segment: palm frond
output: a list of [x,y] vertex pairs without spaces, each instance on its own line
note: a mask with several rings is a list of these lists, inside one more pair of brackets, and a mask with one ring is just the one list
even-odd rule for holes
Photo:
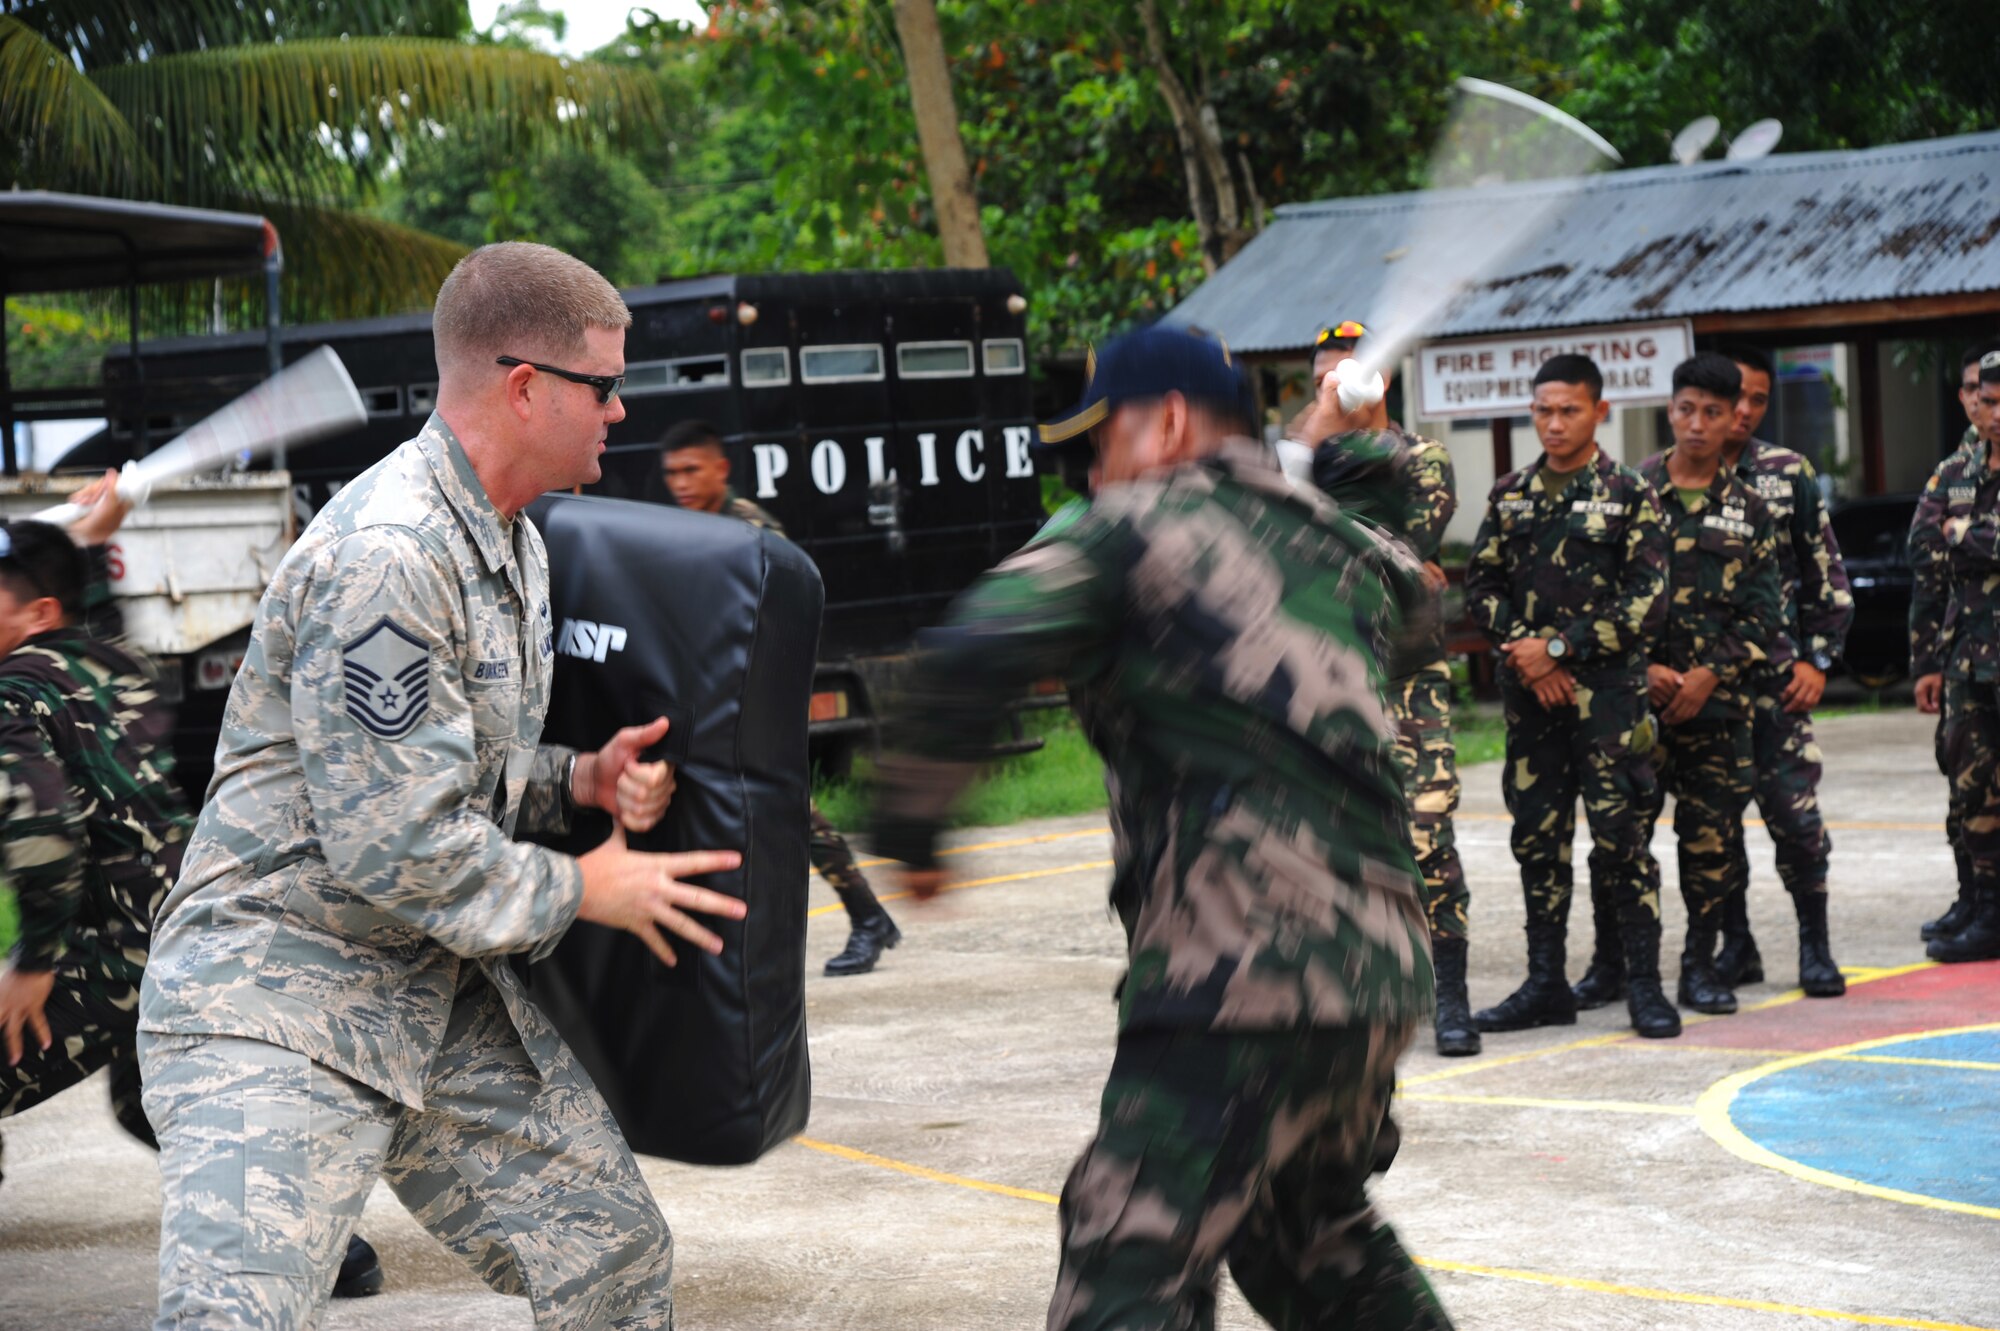
[[[282,317],[287,324],[310,323],[410,312],[430,307],[439,286],[466,249],[449,240],[365,213],[333,207],[297,206],[242,197],[222,201],[236,211],[262,214],[278,229],[285,261],[281,285]],[[216,311],[218,290],[210,283],[148,288],[145,322],[148,336],[208,331]],[[261,327],[264,293],[261,279],[224,280],[219,296],[226,327]]]
[[471,30],[466,0],[271,0],[249,5],[237,0],[0,0],[0,14],[14,14],[60,49],[73,52],[86,70],[164,55],[239,44],[315,38],[391,36],[456,37]]
[[93,189],[127,190],[146,178],[149,166],[128,120],[64,53],[16,18],[0,15],[0,134],[15,142],[21,179],[10,183],[63,187],[84,184]]
[[178,193],[200,191],[205,180],[259,178],[267,188],[293,200],[312,198],[326,180],[306,148],[317,139],[366,183],[409,134],[471,118],[490,118],[522,143],[535,134],[602,135],[623,143],[660,130],[663,114],[656,84],[642,72],[524,50],[438,40],[395,38],[311,40],[220,48],[163,57],[97,71],[93,76],[111,102],[122,110]]

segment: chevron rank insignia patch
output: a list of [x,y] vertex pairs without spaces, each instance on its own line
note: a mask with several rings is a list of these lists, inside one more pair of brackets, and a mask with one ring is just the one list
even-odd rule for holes
[[385,616],[371,630],[344,646],[342,654],[347,713],[368,732],[382,739],[395,740],[406,736],[427,713],[429,704],[430,645]]

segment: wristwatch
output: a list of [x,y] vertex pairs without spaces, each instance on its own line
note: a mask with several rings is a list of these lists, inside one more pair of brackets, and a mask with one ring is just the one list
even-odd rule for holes
[[1813,666],[1822,673],[1830,671],[1834,663],[1833,656],[1823,648],[1812,652],[1808,659]]
[[1564,638],[1558,634],[1547,640],[1546,652],[1550,659],[1558,661],[1565,659],[1569,651],[1569,646]]

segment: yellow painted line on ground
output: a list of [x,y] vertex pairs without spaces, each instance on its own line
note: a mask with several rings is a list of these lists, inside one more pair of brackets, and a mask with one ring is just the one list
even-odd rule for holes
[[[1099,860],[964,881],[947,883],[942,890],[946,892],[960,891],[985,886],[1038,879],[1112,867],[1112,860]],[[822,916],[845,909],[841,903],[836,902],[807,911],[807,918]],[[879,895],[879,901],[888,902],[907,899],[912,895],[908,891]]]
[[1696,1111],[1693,1106],[1624,1101],[1584,1099],[1554,1099],[1499,1095],[1495,1096],[1463,1095],[1432,1093],[1409,1093],[1399,1097],[1404,1100],[1423,1103],[1443,1103],[1545,1109],[1568,1111],[1589,1111],[1686,1117],[1693,1117]]
[[809,1149],[842,1159],[890,1170],[928,1181],[948,1184],[983,1192],[1054,1205],[1060,1200],[1057,1195],[998,1184],[947,1173],[844,1146],[802,1137],[794,1137],[794,1142]]
[[[1092,828],[980,843],[943,849],[938,852],[941,857],[1055,842],[1089,836],[1108,836],[1109,826]],[[858,867],[866,868],[882,866],[896,862],[887,859],[876,858],[858,861]]]
[[1960,1027],[1917,1031],[1786,1057],[1729,1076],[1711,1086],[1696,1103],[1697,1118],[1709,1136],[1736,1157],[1814,1184],[1924,1208],[2000,1220],[2000,1209],[1879,1186],[1826,1171],[1780,1155],[1749,1138],[1734,1123],[1729,1110],[1735,1098],[1745,1087],[1763,1078],[1817,1062],[1838,1059],[1920,1039],[2000,1030],[2000,1022]]
[[[2000,1063],[1968,1060],[1935,1059],[1907,1056],[1861,1054],[1825,1055],[1827,1061],[1934,1067],[1947,1069],[2000,1072]],[[1796,1057],[1805,1051],[1795,1050],[1690,1044],[1666,1041],[1635,1042],[1635,1046],[1667,1052],[1680,1052],[1696,1054],[1721,1054],[1770,1060]]]
[[[1903,1328],[1907,1331],[2000,1331],[1995,1328],[1931,1320],[1858,1313],[1734,1297],[1657,1289],[1514,1268],[1497,1267],[1417,1256],[1414,1263],[1428,1270],[1650,1301],[1737,1309],[1867,1326]],[[952,1186],[1051,1205],[1060,1203],[1055,1194],[997,1184],[949,1173],[836,1144],[796,1136],[793,1142],[830,1156]]]
[[[1881,968],[1865,968],[1859,967],[1843,968],[1843,973],[1848,979],[1850,988],[1934,968],[1938,963],[1927,960],[1897,967]],[[1795,988],[1766,999],[1739,1008],[1739,1014],[1762,1011],[1798,1002],[1807,998],[1802,989]]]
[[1792,1304],[1657,1289],[1509,1268],[1501,1268],[1416,1256],[1416,1265],[1431,1270],[1606,1294],[1641,1300],[1754,1311],[1866,1326],[1905,1328],[1914,1331],[1990,1331],[1994,1329],[1958,1323],[1883,1315],[1864,1314]]
[[1508,1066],[1579,1050],[1606,1046],[1634,1039],[1633,1031],[1624,1030],[1548,1047],[1511,1054],[1466,1060],[1455,1066],[1401,1080],[1398,1088],[1426,1085],[1500,1067]]

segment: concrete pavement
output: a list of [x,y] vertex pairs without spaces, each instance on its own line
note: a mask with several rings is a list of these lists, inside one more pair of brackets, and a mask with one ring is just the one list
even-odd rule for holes
[[[1924,968],[1915,926],[1947,902],[1952,877],[1927,719],[1898,711],[1823,722],[1834,839],[1835,953],[1857,982],[1845,1000],[1797,997],[1789,906],[1772,873],[1768,838],[1753,827],[1753,914],[1773,983],[1743,990],[1743,1014],[1693,1023],[1679,1042],[1629,1039],[1622,1007],[1585,1014],[1577,1027],[1489,1039],[1483,1058],[1442,1061],[1421,1041],[1404,1063],[1403,1152],[1375,1194],[1464,1328],[1694,1328],[1727,1331],[1844,1325],[2000,1329],[2000,1181],[1989,1176],[2000,1135],[2000,1036],[1850,1047],[1945,1028],[2000,1026],[2000,966]],[[805,1137],[740,1170],[649,1163],[647,1173],[676,1233],[682,1325],[728,1331],[1022,1328],[1039,1324],[1055,1272],[1055,1194],[1094,1121],[1095,1096],[1110,1060],[1122,941],[1102,902],[1109,839],[1094,816],[970,833],[960,839],[961,888],[927,909],[896,907],[907,938],[874,976],[808,984],[817,1098]],[[157,1186],[153,1157],[118,1134],[95,1084],[5,1124],[8,1178],[0,1188],[0,1328],[140,1328],[152,1298]],[[526,1306],[488,1294],[379,1189],[362,1228],[383,1252],[390,1292],[331,1312],[332,1329],[528,1327]],[[1473,892],[1472,988],[1475,1006],[1500,999],[1520,977],[1522,912],[1494,765],[1468,770],[1460,839]],[[816,883],[811,956],[838,951],[845,920]],[[1221,1326],[1261,1325],[1230,1290]],[[1572,928],[1572,974],[1588,948],[1587,904]],[[1678,955],[1681,909],[1670,891],[1668,955]],[[1655,841],[1669,889],[1675,881],[1671,834]]]

